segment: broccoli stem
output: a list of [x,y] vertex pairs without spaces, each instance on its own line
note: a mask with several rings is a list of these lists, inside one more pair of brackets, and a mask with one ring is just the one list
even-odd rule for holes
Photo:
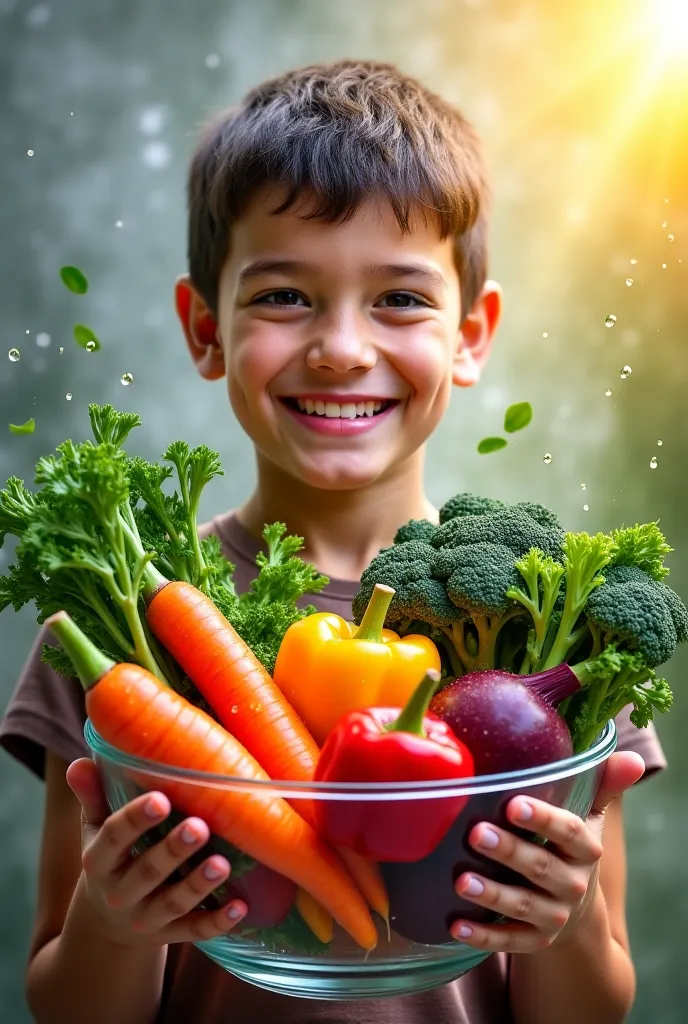
[[566,661],[573,646],[577,643],[576,628],[579,618],[588,599],[593,590],[604,582],[604,578],[598,573],[608,563],[613,546],[610,536],[603,534],[591,535],[585,534],[567,534],[564,542],[565,592],[565,600],[560,623],[551,648],[539,670],[546,670]]

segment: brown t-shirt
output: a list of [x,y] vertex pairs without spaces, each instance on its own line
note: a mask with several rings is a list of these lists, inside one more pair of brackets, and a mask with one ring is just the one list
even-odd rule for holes
[[[254,1024],[257,1020],[283,1024],[429,1024],[508,1024],[512,1020],[508,1000],[508,956],[495,954],[459,980],[426,993],[398,998],[336,1003],[279,996],[237,980],[190,944],[177,944],[169,947],[163,1001],[156,1024]],[[85,716],[83,692],[78,683],[60,678],[40,658],[41,643],[49,638],[42,630],[24,668],[0,726],[0,745],[42,779],[46,749],[69,761],[89,754],[82,734]],[[255,558],[260,546],[231,513],[215,518],[206,529],[219,535],[226,556],[236,565],[235,583],[241,593],[255,576]],[[617,719],[618,749],[637,750],[645,760],[648,774],[667,766],[653,727],[637,731],[625,711]],[[322,593],[311,600],[320,609],[351,617],[351,602],[358,586],[352,581],[332,580]]]

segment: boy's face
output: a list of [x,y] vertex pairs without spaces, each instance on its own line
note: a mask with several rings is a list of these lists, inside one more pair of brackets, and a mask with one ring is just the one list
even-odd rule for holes
[[489,286],[461,328],[460,292],[451,239],[441,240],[434,218],[417,216],[411,233],[403,234],[389,205],[369,201],[344,225],[303,218],[307,205],[277,216],[270,213],[282,196],[271,189],[259,195],[232,229],[231,248],[220,279],[217,324],[212,321],[202,300],[185,279],[178,283],[177,305],[198,370],[208,379],[226,375],[230,400],[237,418],[263,458],[312,487],[335,490],[359,488],[400,471],[417,454],[446,411],[453,383],[465,386],[475,383],[485,362],[501,308],[497,286]]

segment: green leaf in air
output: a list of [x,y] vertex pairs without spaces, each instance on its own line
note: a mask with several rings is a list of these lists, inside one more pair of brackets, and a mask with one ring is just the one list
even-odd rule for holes
[[509,406],[505,413],[504,426],[504,430],[508,433],[513,433],[523,429],[529,425],[532,419],[533,414],[532,405],[528,402],[521,402]]
[[86,325],[82,324],[76,324],[73,328],[73,335],[75,340],[81,347],[91,351],[100,351],[101,345],[97,337],[92,329]]
[[34,433],[35,427],[35,422],[34,418],[31,418],[21,425],[9,424],[9,428],[12,433],[17,435],[30,434]]
[[499,437],[487,437],[480,441],[477,448],[478,454],[487,454],[498,451],[506,447],[508,443],[506,439]]
[[60,270],[60,276],[64,284],[71,292],[81,295],[86,293],[89,287],[87,278],[80,269],[74,266],[63,266]]

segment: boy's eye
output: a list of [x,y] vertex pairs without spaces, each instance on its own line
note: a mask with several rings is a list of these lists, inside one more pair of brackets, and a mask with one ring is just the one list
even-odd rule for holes
[[254,301],[262,304],[280,306],[294,306],[300,304],[305,304],[303,297],[296,291],[288,289],[282,289],[263,294]]
[[428,305],[427,301],[412,293],[404,292],[393,292],[386,295],[380,300],[380,304],[386,304],[386,308],[393,308],[402,309],[422,307]]

